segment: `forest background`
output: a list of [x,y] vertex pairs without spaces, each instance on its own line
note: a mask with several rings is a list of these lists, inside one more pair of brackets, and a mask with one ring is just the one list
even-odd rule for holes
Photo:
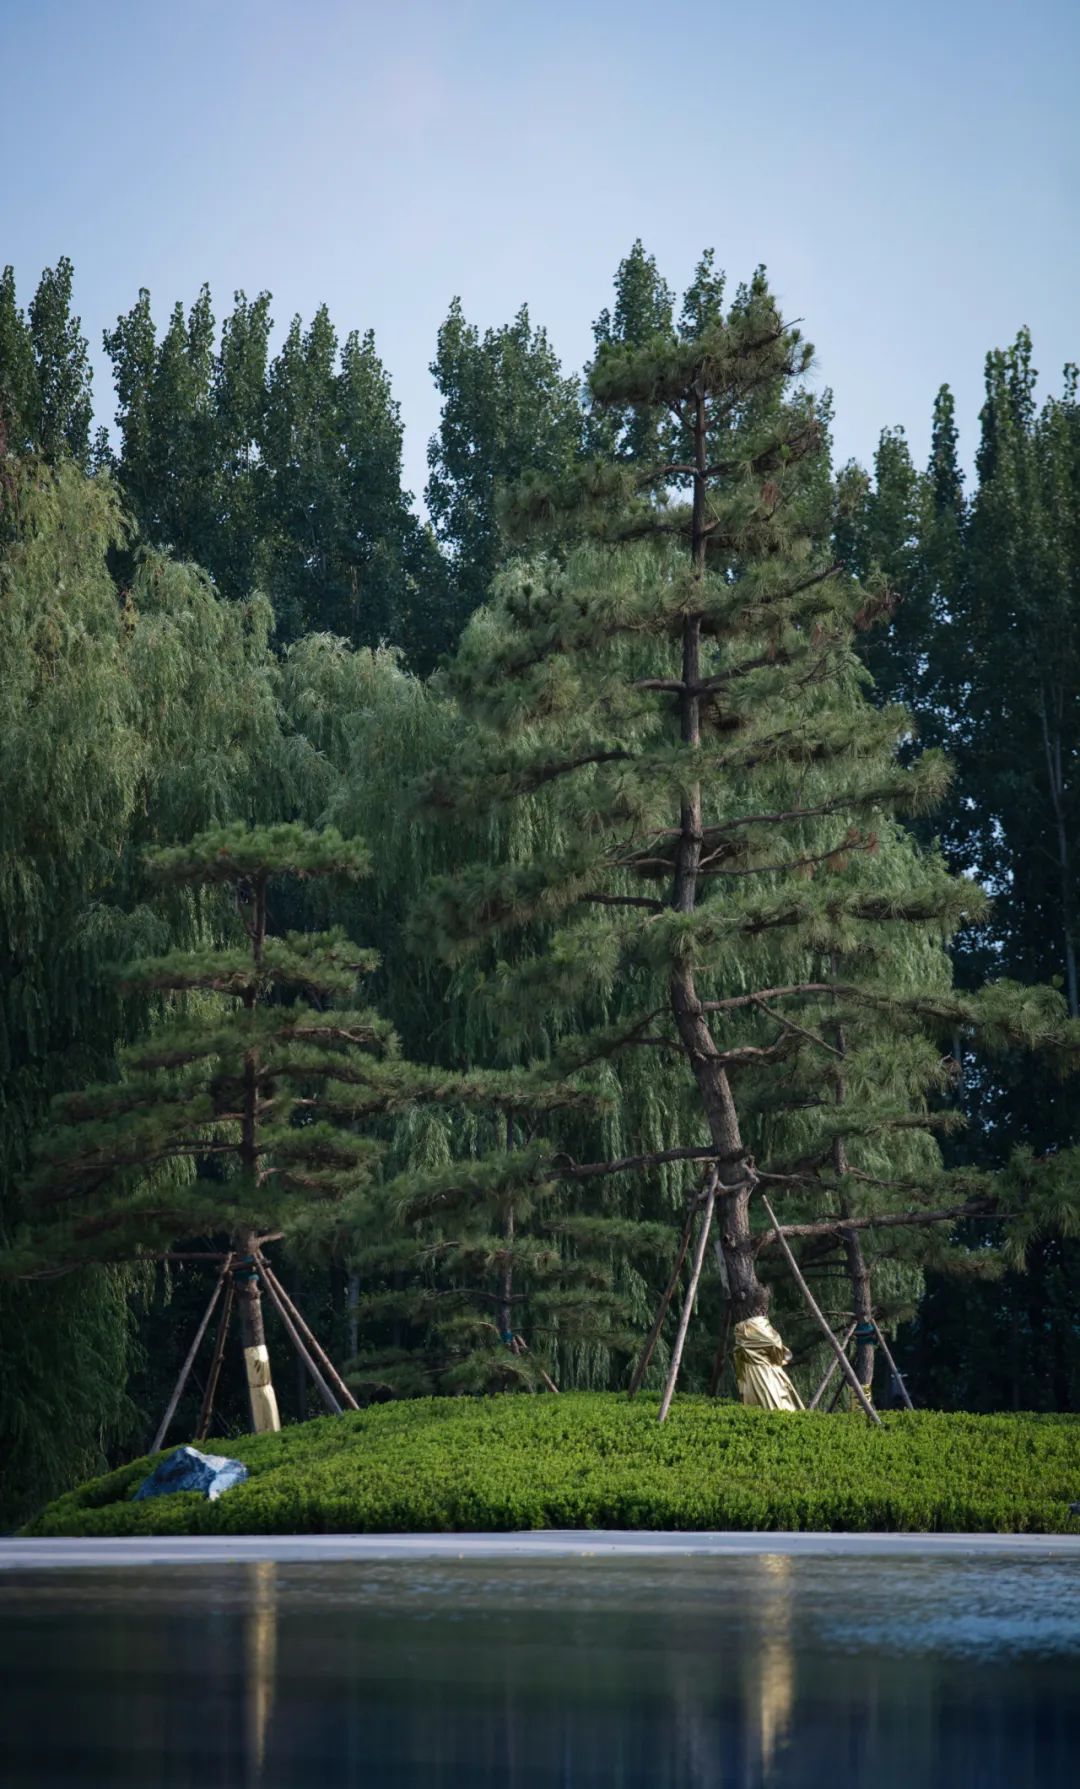
[[[227,821],[333,823],[367,838],[374,874],[341,906],[288,896],[277,929],[336,921],[381,955],[374,996],[412,1062],[458,1072],[518,1059],[476,998],[468,966],[435,963],[418,948],[407,919],[437,873],[486,863],[497,845],[484,823],[448,835],[425,824],[410,794],[423,774],[454,766],[465,739],[448,668],[466,624],[525,552],[508,532],[504,493],[527,473],[557,480],[601,456],[633,468],[651,449],[643,413],[599,411],[525,308],[503,326],[479,330],[454,301],[434,343],[432,371],[442,404],[420,519],[402,482],[402,420],[371,334],[339,334],[325,308],[292,323],[278,352],[270,349],[271,298],[239,296],[219,319],[210,293],[157,317],[145,291],[105,335],[117,393],[116,433],[96,427],[88,349],[74,305],[72,266],[61,260],[21,305],[11,268],[0,283],[0,397],[4,819],[0,855],[2,1219],[6,1244],[18,1233],[30,1148],[52,1098],[105,1075],[151,1009],[117,984],[116,966],[137,955],[206,940],[207,912],[146,880],[144,853]],[[915,836],[994,897],[988,916],[950,935],[951,970],[961,991],[991,980],[1052,984],[1077,1017],[1077,757],[1080,727],[1080,419],[1075,368],[1040,406],[1030,338],[988,353],[974,478],[965,480],[950,388],[935,399],[928,464],[916,466],[902,430],[885,428],[872,467],[827,466],[836,553],[863,579],[883,578],[896,599],[884,624],[860,637],[876,704],[904,703],[917,719],[905,756],[943,746],[954,778]],[[97,1267],[3,1286],[0,1394],[12,1512],[147,1440],[205,1298],[205,1270],[179,1263]],[[916,1400],[948,1408],[1075,1409],[1080,1395],[1079,1244],[1051,1228],[1003,1257],[988,1226],[969,1220],[949,1243],[928,1235],[878,1261],[878,1304]],[[294,1250],[286,1274],[319,1331],[368,1396],[438,1390],[448,1336],[431,1343],[430,1290],[411,1243],[358,1234],[332,1258]],[[1021,1150],[1045,1160],[1077,1142],[1075,1092],[1037,1057],[1006,1048],[989,1065],[956,1036],[941,1108],[968,1121],[942,1143],[949,1165],[998,1168]],[[594,322],[595,347],[650,344],[675,330],[678,300],[640,241],[617,267],[612,303]],[[446,1106],[410,1109],[382,1128],[391,1173],[432,1171],[462,1150],[483,1151],[482,1123]],[[664,1080],[641,1072],[606,1127],[604,1146],[665,1146]],[[682,1181],[628,1182],[605,1216],[642,1225],[672,1218]],[[622,1384],[620,1359],[593,1340],[563,1349],[562,1384]],[[713,1346],[689,1354],[688,1384],[710,1382]],[[282,1394],[290,1417],[312,1409],[302,1379]],[[242,1424],[240,1385],[226,1383],[222,1420]],[[645,1280],[637,1286],[638,1333],[651,1306]]]
[[[1046,1042],[1076,1013],[1077,407],[1075,54],[1080,14],[1063,0],[818,8],[777,0],[766,18],[720,0],[13,0],[3,10],[5,212],[0,293],[0,1521],[148,1442],[205,1301],[212,1268],[153,1257],[222,1238],[203,1227],[234,1186],[222,1153],[103,1178],[78,1166],[88,1132],[107,1155],[168,1129],[161,1093],[183,1040],[205,1052],[177,1072],[216,1115],[236,1086],[199,1068],[257,943],[267,890],[240,878],[232,903],[196,875],[234,822],[253,829],[278,870],[268,907],[273,972],[256,1021],[316,1031],[323,1003],[363,1002],[340,1027],[354,1056],[350,1094],[301,1138],[276,1131],[292,1179],[353,1192],[337,1231],[291,1211],[277,1264],[359,1397],[537,1384],[623,1388],[701,1179],[701,1115],[686,1104],[691,1078],[654,1034],[593,1064],[593,1096],[549,1083],[576,1030],[603,1038],[632,1011],[661,883],[612,876],[613,905],[565,909],[567,865],[598,816],[564,781],[502,799],[491,734],[516,751],[520,786],[552,717],[528,712],[552,619],[578,590],[592,618],[553,656],[567,728],[621,726],[655,793],[671,766],[672,690],[626,693],[612,609],[650,592],[653,659],[672,661],[662,610],[679,575],[662,544],[589,560],[558,505],[587,466],[607,468],[586,498],[648,487],[650,461],[685,445],[616,388],[654,398],[684,342],[717,321],[719,268],[702,262],[684,303],[667,285],[714,238],[732,277],[725,300],[743,323],[771,301],[754,263],[767,262],[787,325],[807,320],[813,427],[804,431],[799,374],[746,408],[731,436],[740,466],[758,432],[794,430],[799,464],[772,469],[755,495],[715,466],[717,494],[749,552],[713,558],[710,604],[771,588],[763,542],[837,560],[803,613],[821,651],[801,709],[796,662],[807,642],[773,613],[782,663],[704,705],[724,822],[770,780],[723,769],[726,722],[747,723],[780,764],[776,790],[818,775],[796,761],[809,739],[835,796],[868,777],[924,792],[897,820],[887,802],[793,823],[795,866],[712,855],[698,892],[753,921],[757,895],[786,903],[789,930],[717,942],[710,993],[753,986],[758,968],[800,957],[836,979],[826,940],[856,946],[847,963],[861,1001],[844,1012],[822,990],[715,1015],[733,1062],[745,1144],[789,1222],[850,1210],[905,1219],[899,1227],[793,1238],[799,1259],[837,1327],[872,1304],[920,1401],[949,1408],[1076,1408],[1076,1088]],[[710,1252],[683,1381],[733,1395],[725,1273]],[[774,1314],[808,1390],[823,1353],[775,1250],[764,1246],[759,1198],[751,1204]],[[214,1433],[246,1424],[239,1360],[228,1350]],[[908,1226],[912,1199],[959,1206],[987,1196],[980,1221]],[[267,1323],[287,1420],[316,1407]],[[528,545],[507,498],[521,477],[550,514]],[[580,780],[622,804],[645,788],[618,761]],[[799,525],[753,534],[781,470]],[[69,1267],[66,1193],[90,1190]],[[192,1433],[205,1380],[202,1361],[177,1416]],[[661,533],[669,518],[659,486],[636,522]],[[594,1177],[579,1166],[618,1156],[650,1165]],[[349,863],[356,877],[322,893],[314,870]],[[139,1265],[119,1246],[127,1219],[143,1228]],[[663,1375],[673,1325],[660,1337],[651,1384]],[[873,1340],[855,1345],[861,1374],[873,1373]]]

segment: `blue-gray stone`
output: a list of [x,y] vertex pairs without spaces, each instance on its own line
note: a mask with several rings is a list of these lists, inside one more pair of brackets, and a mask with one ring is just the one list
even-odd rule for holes
[[248,1469],[242,1462],[223,1456],[207,1455],[187,1445],[178,1448],[158,1464],[135,1492],[133,1501],[183,1491],[199,1491],[214,1501],[225,1491],[248,1478]]

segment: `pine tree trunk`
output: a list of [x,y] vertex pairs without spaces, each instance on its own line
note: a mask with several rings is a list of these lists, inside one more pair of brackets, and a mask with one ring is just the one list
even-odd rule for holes
[[[260,1285],[254,1258],[258,1242],[257,1232],[247,1227],[234,1238],[241,1269],[237,1283],[241,1336],[252,1425],[254,1432],[277,1432],[281,1426],[264,1331]],[[258,1085],[256,1053],[250,1050],[245,1058],[242,1131],[240,1161],[247,1185],[254,1191],[259,1171],[258,1134]],[[260,878],[254,888],[254,908],[249,930],[253,948],[253,960],[257,970],[261,965],[266,932],[266,879]],[[256,1004],[254,986],[243,1002],[250,1012]]]
[[[697,992],[691,966],[678,960],[671,971],[669,989],[672,1014],[697,1082],[718,1161],[719,1177],[716,1210],[735,1323],[766,1313],[769,1296],[757,1277],[751,1239],[750,1200],[756,1182],[741,1136],[731,1088]],[[701,784],[690,787],[680,809],[680,836],[676,852],[673,906],[685,914],[695,911],[702,844]],[[701,615],[690,614],[684,623],[680,726],[682,742],[695,751],[700,747]],[[707,423],[704,394],[698,394],[694,418],[695,464],[692,538],[692,559],[695,576],[704,579],[707,547]]]
[[[278,1431],[281,1426],[266,1342],[259,1279],[252,1259],[257,1242],[256,1232],[247,1230],[237,1236],[237,1251],[241,1258],[241,1271],[237,1286],[242,1344],[252,1426],[256,1433]],[[246,1272],[250,1260],[251,1272]]]
[[742,1140],[735,1105],[726,1071],[717,1059],[719,1053],[697,996],[691,971],[679,965],[671,976],[670,992],[672,1011],[699,1088],[720,1173],[716,1204],[720,1239],[730,1291],[734,1323],[767,1313],[770,1295],[757,1277],[750,1221],[750,1202],[755,1183]]
[[847,1231],[844,1239],[848,1271],[853,1293],[853,1312],[856,1319],[854,1369],[860,1384],[869,1390],[872,1386],[876,1355],[874,1342],[870,1334],[873,1318],[870,1271],[863,1253],[858,1231]]

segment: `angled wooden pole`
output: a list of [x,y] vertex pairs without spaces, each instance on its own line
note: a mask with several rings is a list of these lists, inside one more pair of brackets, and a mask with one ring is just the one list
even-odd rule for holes
[[208,1434],[223,1357],[225,1344],[232,1314],[234,1298],[234,1286],[230,1276],[227,1283],[224,1306],[217,1335],[197,1430],[195,1440],[203,1440]]
[[161,1449],[163,1441],[174,1415],[196,1356],[223,1288],[231,1257],[228,1257],[220,1272],[207,1307],[184,1362],[172,1394],[149,1451],[154,1454]]
[[904,1376],[898,1371],[895,1362],[876,1319],[872,1317],[871,1319],[884,1355],[891,1372],[899,1386],[903,1400],[907,1409],[911,1410],[915,1408],[907,1388]]
[[678,1377],[684,1345],[700,1279],[715,1207],[718,1174],[713,1170],[708,1179],[706,1196],[692,1268],[673,1348],[669,1370],[657,1421],[662,1424],[667,1418]]
[[[558,1395],[559,1391],[558,1387],[542,1367],[538,1366],[537,1371],[546,1389]],[[520,1352],[531,1355],[531,1351],[520,1334],[515,1333],[514,1340]]]
[[341,1404],[355,1410],[360,1408],[359,1404],[324,1349],[320,1345],[303,1316],[260,1250],[256,1254],[264,1277],[276,1290],[280,1301],[284,1306],[311,1353],[322,1368],[323,1373]]
[[305,1345],[282,1300],[274,1277],[266,1273],[264,1264],[262,1264],[267,1290],[290,1339],[309,1373],[330,1413],[341,1414],[342,1408]]
[[694,1216],[698,1208],[698,1201],[695,1197],[688,1208],[675,1264],[641,1355],[635,1368],[628,1390],[628,1397],[632,1399],[639,1389],[650,1364],[673,1296],[676,1289],[692,1236]]
[[[824,1376],[808,1405],[808,1409],[815,1409],[831,1381],[837,1369],[837,1362],[835,1355],[828,1367]],[[856,1322],[852,1322],[845,1334],[841,1345],[846,1350],[856,1327]]]
[[766,1195],[761,1191],[760,1196],[764,1208],[773,1226],[794,1278],[811,1312],[837,1358],[837,1362],[852,1388],[858,1402],[872,1424],[882,1427],[880,1418],[870,1402],[853,1368],[813,1295],[802,1273]]

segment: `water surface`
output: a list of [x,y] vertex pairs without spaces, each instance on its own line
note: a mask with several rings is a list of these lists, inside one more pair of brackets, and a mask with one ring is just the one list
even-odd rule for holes
[[803,1557],[777,1552],[723,1558],[563,1559],[222,1564],[14,1572],[0,1580],[0,1725],[5,1789],[221,1788],[259,1784],[269,1789],[489,1789],[848,1789],[1063,1789],[1080,1784],[1080,1559],[1025,1557]]

